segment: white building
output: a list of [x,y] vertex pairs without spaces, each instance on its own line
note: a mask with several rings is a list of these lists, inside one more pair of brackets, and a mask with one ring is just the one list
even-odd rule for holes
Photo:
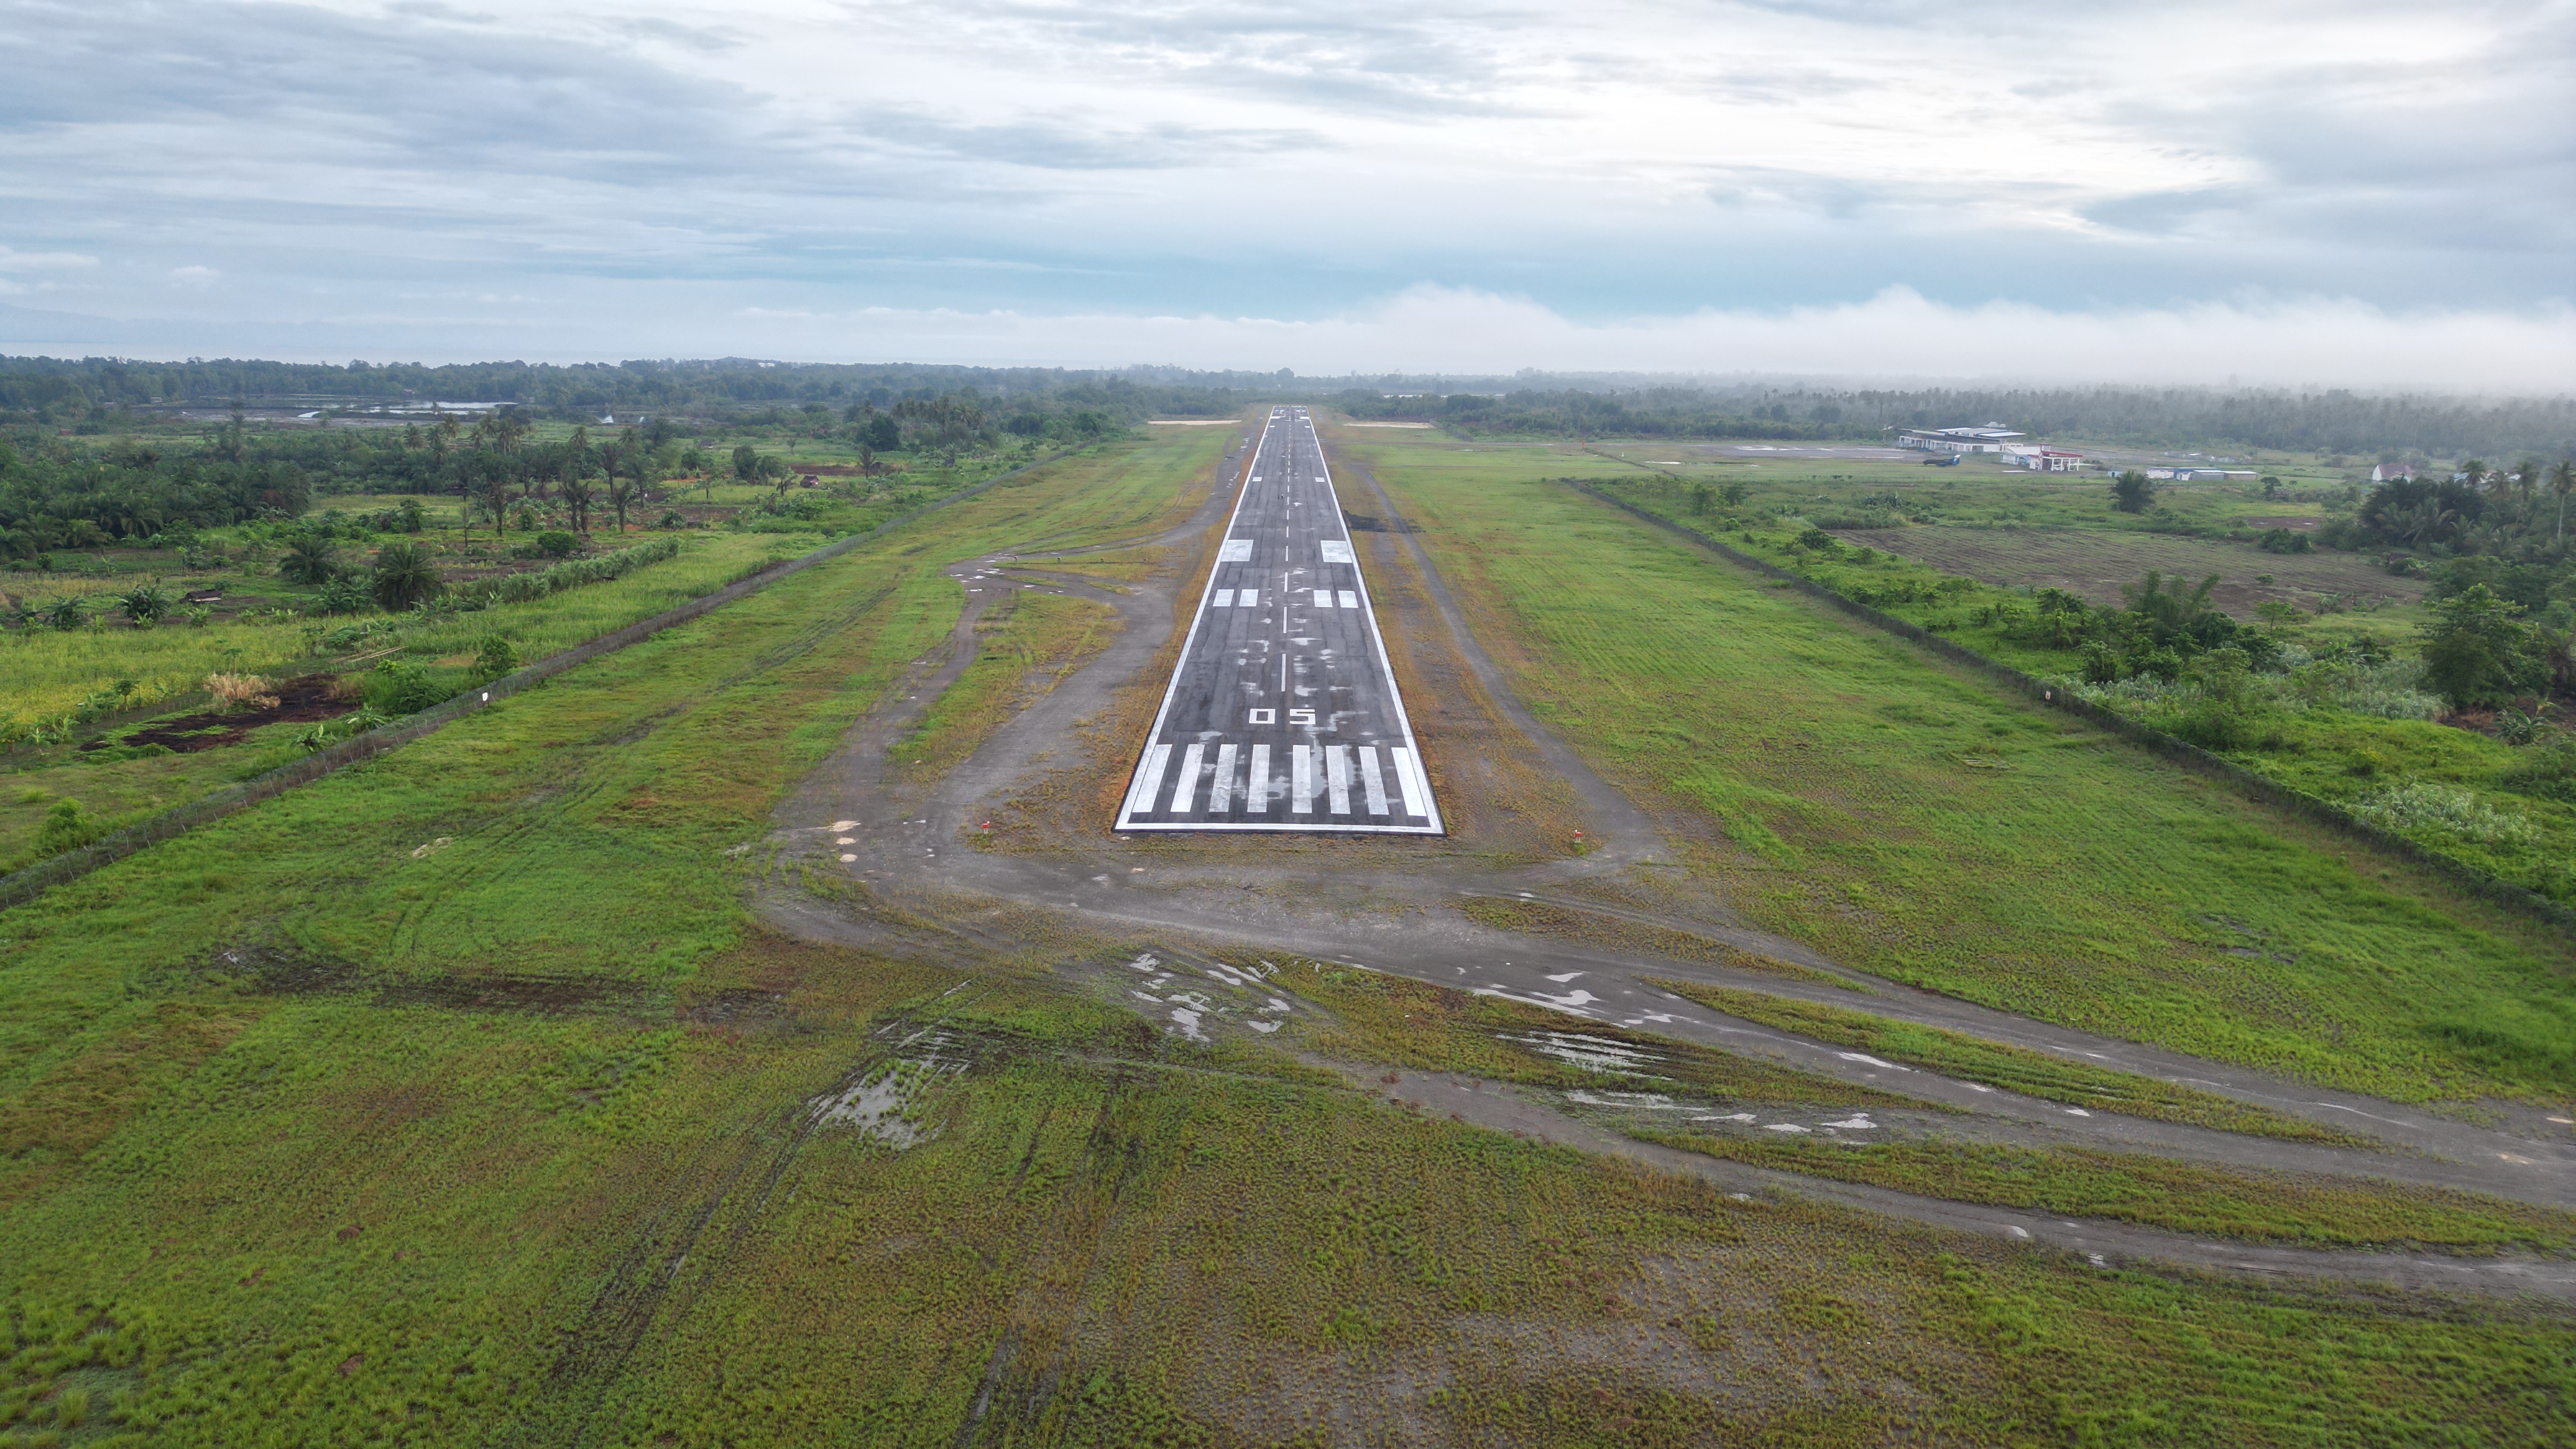
[[1897,439],[1898,446],[1924,451],[1968,453],[1996,453],[2024,438],[2025,434],[1991,423],[1981,427],[1958,427],[1938,429],[1901,429]]
[[2077,452],[2037,446],[2009,445],[2001,450],[2001,461],[2008,466],[2024,467],[2034,471],[2065,473],[2078,471],[2083,463],[2083,455]]

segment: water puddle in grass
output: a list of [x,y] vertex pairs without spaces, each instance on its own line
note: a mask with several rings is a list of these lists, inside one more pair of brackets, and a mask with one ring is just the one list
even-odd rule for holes
[[808,1102],[808,1118],[816,1128],[847,1128],[901,1151],[937,1137],[938,1124],[929,1120],[926,1101],[940,1084],[967,1071],[971,1059],[964,1038],[935,1026],[915,1028],[894,1046],[898,1055]]
[[1542,1031],[1520,1035],[1498,1034],[1498,1039],[1579,1068],[1603,1074],[1662,1081],[1670,1079],[1647,1068],[1662,1063],[1666,1058],[1617,1040],[1577,1033]]
[[1297,1009],[1269,984],[1281,968],[1266,959],[1245,965],[1179,951],[1148,951],[1111,963],[1079,963],[1061,969],[1094,977],[1112,985],[1111,997],[1148,1018],[1160,1021],[1166,1034],[1197,1043],[1210,1043],[1226,1031],[1239,1030],[1260,1037],[1274,1034]]

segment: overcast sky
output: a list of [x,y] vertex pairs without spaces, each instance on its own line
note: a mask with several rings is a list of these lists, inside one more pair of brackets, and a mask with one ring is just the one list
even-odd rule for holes
[[0,350],[444,360],[684,356],[1503,371],[1519,366],[2450,386],[2556,392],[2576,385],[2576,3],[2011,3],[1220,3],[764,3],[259,4],[0,1]]

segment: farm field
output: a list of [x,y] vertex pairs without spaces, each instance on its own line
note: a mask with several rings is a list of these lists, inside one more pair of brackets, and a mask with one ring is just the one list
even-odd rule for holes
[[1845,542],[1903,556],[1942,571],[2009,588],[2059,588],[2104,606],[2118,606],[2151,570],[2194,583],[2211,574],[2219,577],[2211,602],[2244,623],[2260,622],[2256,605],[2270,599],[2309,611],[2337,602],[2366,608],[2365,621],[2391,633],[2419,626],[2425,615],[2402,607],[2420,601],[2426,589],[2422,580],[2392,576],[2376,563],[2345,552],[2277,555],[2222,541],[2100,529],[1990,529],[1934,526],[1897,529],[1830,529]]
[[[2357,582],[2349,554],[2266,554],[2239,544],[2129,532],[2019,529],[1959,530],[1940,525],[1808,533],[1804,518],[1695,515],[1685,484],[1641,473],[1594,481],[1609,495],[1806,577],[1996,659],[2157,725],[2306,794],[2372,815],[2379,824],[2480,871],[2563,903],[2576,901],[2576,868],[2569,864],[2568,843],[2576,840],[2576,795],[2551,772],[2558,756],[2536,737],[2517,745],[2496,730],[2496,710],[2452,712],[2425,690],[2419,644],[2436,611],[2425,604],[2385,604],[2399,593],[2420,597],[2421,585],[2380,573],[2377,599],[2288,588],[2301,565],[2315,578],[2340,568]],[[1957,562],[2009,574],[2055,557],[2163,559],[2192,565],[2169,579],[2189,593],[2197,569],[2221,564],[2231,552],[2259,563],[2285,586],[2231,590],[2224,580],[2210,592],[2214,606],[2250,597],[2262,637],[2278,647],[2280,670],[2263,676],[2215,727],[2195,728],[2196,688],[2160,689],[2152,678],[2087,690],[2085,651],[2032,626],[2043,578],[2014,587],[1944,566],[1929,557],[1964,539]],[[2429,793],[2448,810],[2434,815],[2387,808]],[[2144,574],[2106,600],[2114,608],[2143,587]]]
[[2576,1070],[2565,1044],[2576,1007],[2564,935],[2464,896],[2423,871],[2372,859],[2063,716],[2053,714],[1714,559],[1558,484],[1560,452],[1447,446],[1372,433],[1344,439],[1422,536],[1534,712],[1625,788],[1660,801],[1697,840],[1690,866],[1734,912],[1866,971],[2030,1016],[2402,1099],[2557,1096]]
[[[936,948],[789,938],[754,910],[781,893],[868,904],[869,884],[829,876],[777,811],[815,767],[918,689],[970,606],[949,569],[1000,554],[1126,545],[1176,529],[1208,496],[1227,431],[1178,428],[1047,466],[424,738],[0,912],[0,1282],[9,1334],[0,1444],[1665,1444],[2550,1442],[2568,1431],[2576,1325],[2563,1304],[2110,1265],[1580,1151],[1549,1102],[1604,1079],[1565,1043],[1645,1054],[1694,1102],[1902,1109],[1904,1092],[1257,946],[1208,962],[1275,995],[1274,1029],[1177,1030],[1133,1001],[1156,937],[1123,919],[963,897],[917,927]],[[1673,825],[1692,884],[1870,971],[2403,1096],[2546,1098],[2566,1074],[2543,1057],[2481,1056],[2427,1023],[2474,1020],[2510,1044],[2558,1009],[2564,948],[2397,871],[2341,861],[2229,798],[2027,712],[1491,454],[1406,454],[1382,432],[1347,447],[1383,481],[1534,711]],[[1104,604],[1022,590],[984,608],[959,682],[891,737],[926,789],[1105,644]],[[2249,1195],[2204,1208],[2281,1237],[2557,1251],[2554,1218],[2223,1183]],[[1502,1130],[1437,1111],[1422,1075],[1469,1084],[1533,1125]],[[1181,566],[1122,551],[1141,587]],[[2030,903],[2042,875],[2096,899]],[[2066,1173],[2010,1191],[2065,1202]],[[2195,1031],[2193,1000],[2244,1019]],[[1183,846],[1118,857],[1166,869]],[[2229,955],[2246,938],[2297,961]]]

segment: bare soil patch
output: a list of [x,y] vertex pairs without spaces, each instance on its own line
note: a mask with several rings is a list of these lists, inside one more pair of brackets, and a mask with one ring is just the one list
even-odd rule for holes
[[2311,554],[2271,554],[2243,545],[2196,538],[2076,529],[1985,529],[1933,526],[1835,532],[1842,540],[1912,559],[1943,571],[2009,587],[2053,587],[2073,593],[2097,605],[2118,605],[2151,569],[2194,583],[2212,573],[2221,576],[2211,601],[2232,616],[2251,622],[2261,601],[2280,600],[2306,609],[2339,596],[2401,605],[2420,601],[2426,589],[2421,581],[2397,577],[2357,555],[2328,551]]
[[197,713],[155,723],[122,736],[101,736],[80,746],[84,753],[119,746],[159,745],[176,753],[191,753],[236,743],[256,728],[273,723],[321,721],[347,713],[354,705],[340,696],[337,676],[316,673],[289,680],[278,686],[275,706],[248,710]]

